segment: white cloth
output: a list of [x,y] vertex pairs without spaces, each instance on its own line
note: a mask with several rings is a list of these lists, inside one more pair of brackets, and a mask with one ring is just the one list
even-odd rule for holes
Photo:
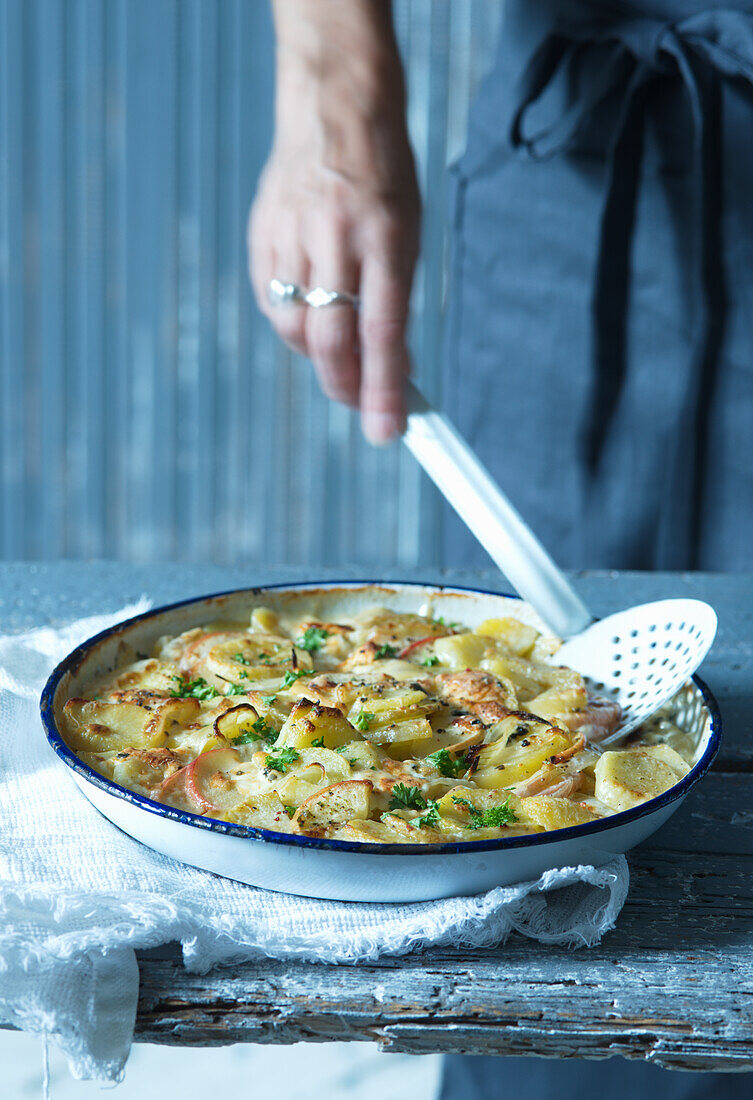
[[38,715],[38,696],[53,665],[81,640],[144,607],[128,607],[113,615],[89,618],[59,630],[45,629],[0,639],[0,1019],[23,1029],[53,1034],[67,1054],[75,1077],[117,1080],[121,1075],[133,1036],[138,986],[135,950],[180,941],[186,967],[199,973],[221,963],[263,956],[354,963],[434,945],[487,946],[501,942],[514,930],[545,943],[592,946],[613,925],[627,895],[628,873],[624,857],[603,868],[581,867],[549,872],[538,881],[492,890],[484,895],[416,904],[358,904],[320,901],[259,890],[185,866],[144,847],[111,825],[81,796],[68,771],[47,745]]

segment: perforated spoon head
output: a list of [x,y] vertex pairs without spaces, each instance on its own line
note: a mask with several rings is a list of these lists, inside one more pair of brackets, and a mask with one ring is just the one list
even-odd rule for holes
[[591,693],[613,699],[621,705],[623,717],[619,727],[599,744],[603,746],[621,739],[652,716],[679,691],[701,664],[712,644],[716,633],[717,617],[712,607],[701,601],[690,599],[669,599],[640,605],[617,613],[600,620],[569,640],[557,651],[554,660],[579,672],[584,678]]

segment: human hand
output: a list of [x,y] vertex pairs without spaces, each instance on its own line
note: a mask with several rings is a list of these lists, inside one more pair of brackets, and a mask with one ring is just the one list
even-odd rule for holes
[[[279,47],[275,141],[249,217],[250,274],[258,303],[286,344],[312,360],[324,394],[361,410],[363,431],[372,442],[385,443],[403,430],[405,421],[405,383],[410,367],[405,335],[411,284],[419,246],[420,201],[405,119],[402,73],[390,26],[385,27],[383,0],[367,0],[336,6],[306,0],[306,16],[323,16],[313,28],[304,20],[288,24],[292,10],[289,1],[276,10]],[[273,278],[308,289],[318,287],[360,295],[360,310],[341,304],[315,308],[299,303],[270,304],[268,286]],[[375,34],[374,19],[382,35]]]

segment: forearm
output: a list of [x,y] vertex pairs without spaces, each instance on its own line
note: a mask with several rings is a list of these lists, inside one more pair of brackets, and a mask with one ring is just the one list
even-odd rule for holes
[[278,143],[316,143],[323,163],[332,170],[349,178],[362,178],[372,175],[385,181],[395,169],[393,150],[395,125],[401,125],[405,110],[403,73],[393,29],[390,0],[273,0],[277,45],[276,135]]

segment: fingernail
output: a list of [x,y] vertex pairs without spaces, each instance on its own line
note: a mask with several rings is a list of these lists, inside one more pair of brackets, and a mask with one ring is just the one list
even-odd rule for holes
[[371,412],[364,412],[362,419],[362,425],[365,436],[374,445],[384,445],[388,443],[401,431],[402,425],[401,419],[393,413]]

